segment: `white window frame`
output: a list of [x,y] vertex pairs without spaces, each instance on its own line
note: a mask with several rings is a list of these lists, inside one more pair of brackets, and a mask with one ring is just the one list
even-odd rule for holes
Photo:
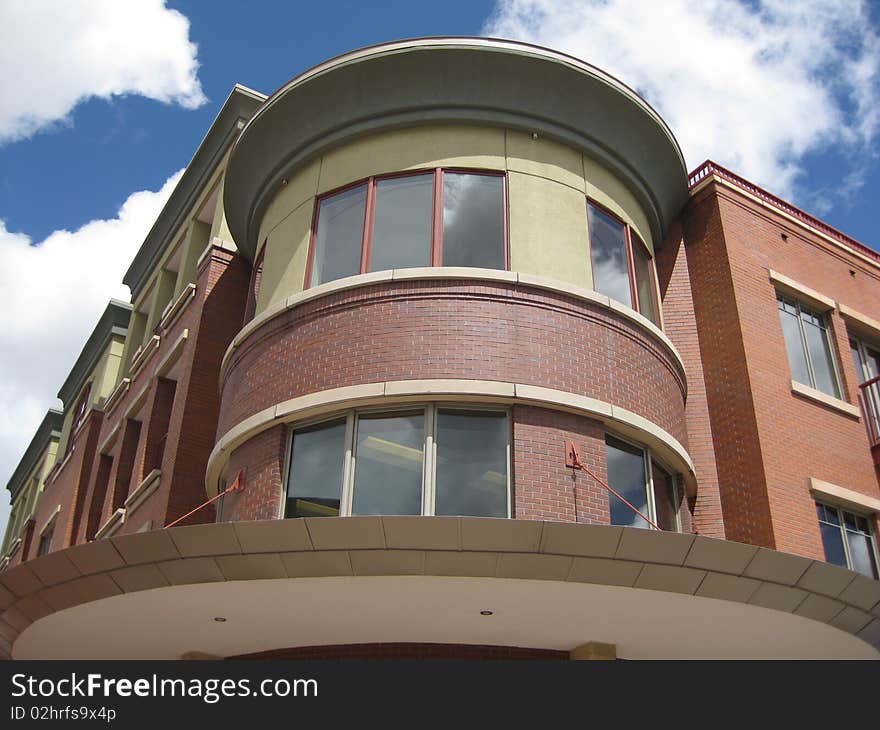
[[[854,569],[845,523],[844,514],[848,514],[858,518],[864,519],[868,527],[868,534],[876,568],[880,575],[880,554],[878,550],[876,534],[873,523],[873,515],[854,511],[817,498],[814,502],[826,509],[832,509],[837,512],[839,521],[838,529],[840,533],[848,569],[861,575],[865,575]],[[817,515],[817,525],[828,524],[831,528],[836,526],[819,519]],[[821,536],[821,526],[820,528],[820,540],[825,551],[824,540]],[[865,576],[876,580],[880,580],[879,576]]]
[[[838,362],[838,355],[834,340],[831,324],[827,312],[813,306],[809,303],[805,304],[796,297],[776,289],[777,316],[779,316],[779,301],[786,303],[797,307],[797,318],[802,349],[811,383],[802,383],[816,391],[841,401],[844,393]],[[821,320],[823,334],[831,355],[831,360],[833,375],[836,386],[837,393],[826,393],[818,387],[801,314],[803,310]],[[792,365],[786,342],[784,342],[787,357],[791,371]]]
[[361,416],[378,416],[421,411],[424,415],[422,480],[420,516],[433,516],[436,504],[436,479],[437,445],[435,438],[438,411],[484,412],[504,414],[506,419],[507,442],[505,452],[506,478],[506,515],[502,518],[510,518],[512,513],[511,464],[512,425],[510,407],[482,403],[476,404],[458,402],[446,403],[427,403],[397,404],[354,409],[292,424],[288,430],[282,484],[282,497],[280,501],[279,518],[286,518],[286,514],[293,441],[297,431],[345,419],[345,432],[339,517],[352,516],[352,509],[357,456],[355,450],[358,423]]

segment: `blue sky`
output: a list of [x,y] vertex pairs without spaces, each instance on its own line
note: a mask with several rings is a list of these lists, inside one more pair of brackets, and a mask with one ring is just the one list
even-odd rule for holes
[[[553,46],[602,67],[641,92],[672,126],[691,168],[709,156],[869,245],[880,249],[880,229],[875,208],[880,196],[880,2],[841,3],[837,0],[724,0],[644,2],[640,0],[448,0],[444,2],[209,2],[190,0],[83,0],[60,11],[46,0],[0,5],[0,72],[9,80],[0,104],[0,284],[10,302],[0,328],[0,485],[12,471],[109,297],[128,298],[121,277],[174,182],[173,176],[186,165],[235,82],[268,94],[308,67],[353,48],[398,38],[428,35],[499,35]],[[5,522],[5,499],[0,499],[0,528]]]

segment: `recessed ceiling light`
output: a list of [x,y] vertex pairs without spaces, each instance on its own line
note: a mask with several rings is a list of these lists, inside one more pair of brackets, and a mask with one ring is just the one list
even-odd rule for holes
[[480,610],[480,615],[485,616],[490,616],[494,614],[494,612],[490,610],[482,610],[481,612]]
[[225,622],[227,621],[226,617],[218,616],[213,618],[213,621],[221,623]]

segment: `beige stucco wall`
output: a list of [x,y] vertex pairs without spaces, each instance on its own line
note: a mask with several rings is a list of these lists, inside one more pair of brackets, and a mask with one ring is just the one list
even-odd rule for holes
[[19,492],[13,505],[9,520],[4,536],[1,556],[5,555],[12,542],[19,537],[25,522],[34,514],[47,477],[56,460],[58,445],[58,439],[51,439],[38,460],[36,465],[26,477],[23,482],[25,486]]
[[590,196],[616,213],[634,228],[653,251],[653,244],[646,216],[629,191],[611,173],[581,152],[549,140],[535,139],[529,134],[497,128],[449,125],[420,127],[373,135],[336,148],[305,166],[280,189],[263,216],[258,238],[258,251],[266,244],[261,286],[256,309],[257,313],[303,289],[313,214],[316,196],[371,176],[399,171],[442,167],[501,170],[508,171],[509,227],[511,269],[589,288],[593,286],[590,259],[585,196]]

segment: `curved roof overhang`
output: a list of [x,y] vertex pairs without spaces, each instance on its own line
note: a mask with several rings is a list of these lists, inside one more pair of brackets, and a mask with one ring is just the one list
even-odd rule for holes
[[880,645],[880,583],[819,561],[746,545],[692,535],[609,526],[466,517],[345,517],[206,524],[112,537],[55,552],[0,573],[0,658],[177,658],[195,653],[228,656],[296,646],[388,642],[483,644],[569,650],[591,641],[615,644],[622,658],[877,658]]
[[535,133],[579,149],[609,168],[630,190],[647,215],[655,241],[659,244],[668,226],[688,198],[687,173],[680,148],[664,121],[638,94],[608,74],[573,57],[529,44],[482,38],[425,38],[394,42],[361,49],[330,60],[294,78],[270,97],[244,128],[232,152],[223,193],[228,225],[240,250],[253,260],[260,219],[284,179],[327,149],[364,135],[423,124],[458,123],[493,125]]

